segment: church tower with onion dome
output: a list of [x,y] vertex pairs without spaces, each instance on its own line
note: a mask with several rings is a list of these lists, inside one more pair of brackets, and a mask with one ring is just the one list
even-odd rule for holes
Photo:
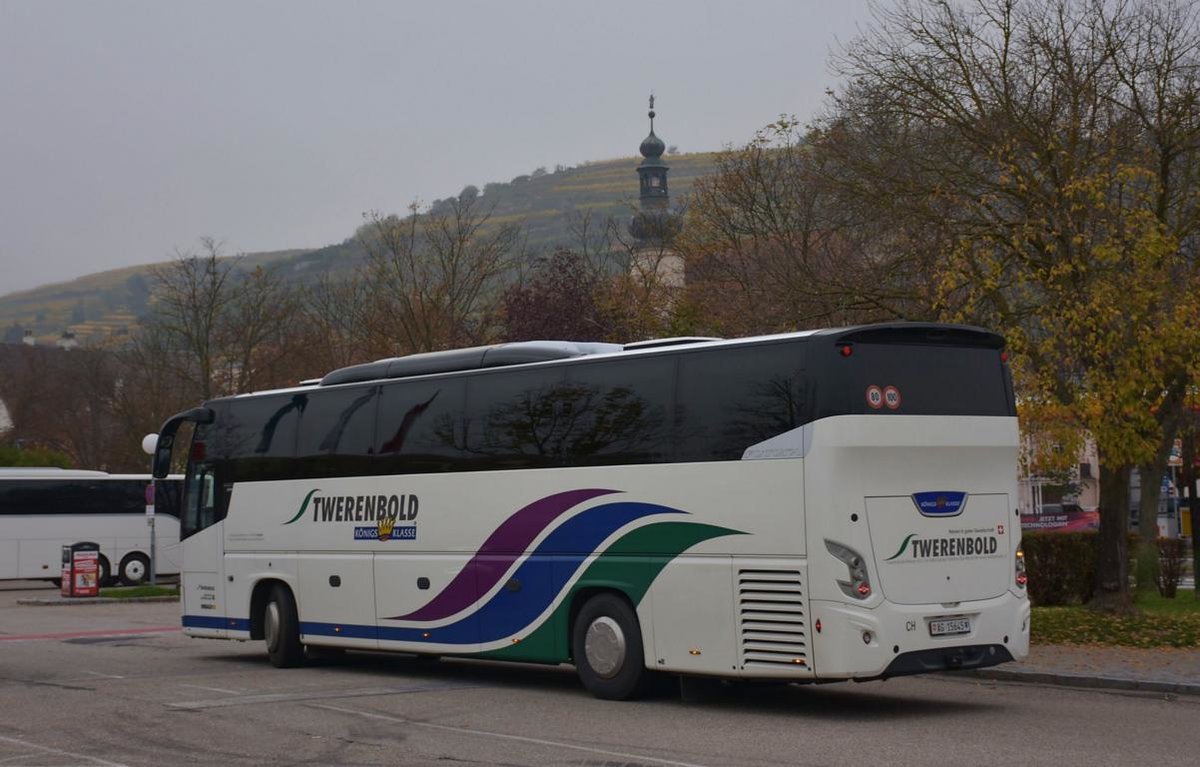
[[650,132],[638,147],[643,159],[636,169],[640,181],[639,209],[630,222],[629,230],[634,242],[634,252],[631,268],[636,276],[656,276],[663,285],[670,288],[681,288],[684,283],[684,265],[681,257],[675,254],[671,245],[681,226],[678,214],[671,211],[668,182],[669,166],[661,159],[667,147],[654,131],[655,112],[654,107],[655,97],[651,94],[649,101]]

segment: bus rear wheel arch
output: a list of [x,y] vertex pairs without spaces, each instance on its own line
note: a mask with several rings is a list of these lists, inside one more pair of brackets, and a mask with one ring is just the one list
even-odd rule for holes
[[581,683],[597,698],[612,700],[624,700],[639,697],[645,690],[649,675],[646,669],[641,630],[635,610],[624,596],[613,592],[603,591],[588,596],[579,607],[572,622],[571,643],[572,655]]
[[131,552],[121,559],[117,574],[120,582],[128,586],[136,586],[145,583],[149,576],[150,563],[148,557],[140,552]]

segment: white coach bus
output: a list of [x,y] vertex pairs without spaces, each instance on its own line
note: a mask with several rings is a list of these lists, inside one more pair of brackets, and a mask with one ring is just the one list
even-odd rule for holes
[[57,581],[61,578],[62,546],[87,541],[100,544],[100,583],[107,584],[114,576],[127,585],[141,584],[150,574],[151,537],[145,509],[147,486],[155,482],[156,509],[155,536],[156,569],[158,574],[179,573],[179,564],[169,549],[179,543],[179,498],[182,482],[179,477],[156,480],[147,475],[117,475],[99,471],[68,470],[49,468],[0,468],[0,579],[28,579]]
[[344,648],[574,664],[586,688],[602,698],[636,695],[651,672],[802,681],[882,678],[937,670],[977,668],[1021,658],[1028,650],[1029,616],[1017,505],[1018,434],[1012,386],[1000,336],[967,326],[897,323],[732,340],[688,339],[626,345],[530,342],[407,356],[340,369],[307,386],[217,399],[167,420],[158,438],[155,471],[165,472],[180,423],[193,422],[182,515],[184,633],[194,637],[263,640],[274,665],[301,665],[309,648]]

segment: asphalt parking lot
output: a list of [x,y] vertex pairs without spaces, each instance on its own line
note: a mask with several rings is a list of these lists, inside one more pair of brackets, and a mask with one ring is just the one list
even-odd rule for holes
[[1157,765],[1194,764],[1186,736],[1200,711],[1197,699],[1076,691],[948,677],[915,677],[880,683],[809,686],[704,686],[689,693],[630,703],[596,701],[580,688],[571,669],[466,661],[430,661],[397,655],[351,654],[336,662],[287,671],[271,668],[260,645],[187,639],[179,633],[177,603],[40,607],[18,606],[15,599],[47,592],[18,586],[0,587],[0,765],[9,765],[318,764],[620,765],[1010,764],[1014,762],[1099,765],[1138,762]]

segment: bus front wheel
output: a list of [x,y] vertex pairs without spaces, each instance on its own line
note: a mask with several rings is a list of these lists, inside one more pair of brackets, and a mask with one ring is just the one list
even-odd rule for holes
[[623,700],[637,697],[642,691],[647,674],[645,667],[641,632],[636,613],[626,600],[616,594],[605,593],[594,596],[587,601],[577,615],[572,632],[572,650],[577,672],[584,686],[597,698],[612,700]]
[[268,655],[272,665],[278,668],[296,667],[302,665],[304,658],[304,649],[299,638],[297,609],[290,591],[284,585],[276,584],[272,588],[268,601],[264,607],[263,622],[263,631]]

